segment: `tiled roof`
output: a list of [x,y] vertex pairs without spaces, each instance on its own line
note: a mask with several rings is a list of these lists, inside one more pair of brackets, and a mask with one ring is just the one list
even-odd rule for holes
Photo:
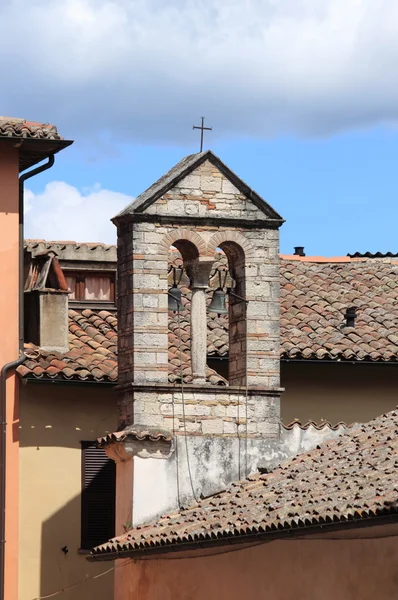
[[[64,140],[59,134],[55,125],[29,121],[23,119],[0,116],[0,139],[1,143],[10,143],[15,145],[15,139],[18,138],[19,156],[19,172],[23,171],[28,168],[47,158],[51,157],[63,149],[71,145],[73,141]],[[52,164],[48,162],[48,167]]]
[[69,309],[69,349],[68,353],[48,352],[42,350],[31,344],[25,345],[25,353],[28,358],[18,369],[20,376],[33,376],[37,378],[62,378],[66,380],[95,381],[117,381],[117,321],[115,315],[106,311],[94,312],[88,309],[81,312]]
[[238,538],[242,542],[247,542],[248,536],[275,536],[294,530],[308,535],[308,528],[322,524],[325,531],[328,525],[350,523],[387,515],[398,514],[398,483],[396,475],[398,466],[398,411],[393,411],[366,424],[353,427],[349,432],[306,453],[286,461],[272,473],[264,475],[256,474],[245,480],[232,484],[224,491],[201,501],[197,505],[160,518],[156,523],[136,528],[94,549],[92,553],[97,558],[107,559],[111,553],[141,554],[149,551],[161,553],[171,548],[178,550],[189,544],[232,542],[231,538]]
[[[374,262],[369,260],[332,263],[323,263],[311,262],[307,258],[298,260],[282,260],[281,277],[281,318],[282,358],[387,361],[394,361],[398,359],[398,264]],[[357,308],[357,317],[354,328],[345,326],[344,314],[347,308],[353,306]]]
[[8,117],[0,117],[0,137],[15,137],[35,139],[58,140],[63,140],[58,133],[57,128],[53,125],[40,123],[38,122],[27,121],[23,119]]
[[[398,361],[398,286],[397,281],[398,265],[394,263],[382,263],[369,260],[350,260],[328,263],[311,262],[308,258],[281,259],[281,359],[380,361]],[[117,381],[117,331],[115,314],[104,311],[96,312],[87,310],[79,313],[70,309],[69,328],[70,351],[62,355],[50,354],[30,348],[36,358],[31,358],[18,370],[22,375],[61,377],[86,380],[104,380]],[[179,320],[176,314],[169,321],[169,334],[170,382],[177,382],[180,378],[180,357],[179,340],[181,335],[185,379],[189,381],[190,373],[189,355],[190,337],[189,308],[190,304],[189,290],[183,285],[184,307]],[[213,314],[208,320],[208,356],[226,356],[228,352],[228,319]],[[359,309],[355,328],[344,327],[344,313],[348,306],[355,306]],[[212,383],[223,383],[223,379],[209,369],[207,376]]]
[[373,253],[368,251],[368,252],[363,253],[356,251],[358,252],[352,253],[348,253],[347,256],[353,258],[398,258],[398,252],[392,253],[394,252],[385,252],[387,253],[377,252]]
[[173,434],[169,431],[140,426],[140,425],[133,424],[119,432],[111,433],[98,439],[98,444],[103,447],[114,442],[122,442],[128,439],[134,439],[140,441],[166,441],[171,442],[173,438]]
[[352,425],[348,425],[346,422],[340,421],[335,424],[333,424],[329,421],[321,419],[322,420],[318,423],[312,420],[308,420],[304,425],[299,419],[295,419],[288,424],[282,424],[282,427],[287,430],[292,430],[296,428],[300,428],[302,430],[306,430],[312,427],[313,428],[320,431],[326,428],[335,431],[352,427]]
[[101,243],[78,243],[74,241],[50,241],[42,239],[25,239],[24,248],[34,256],[45,251],[51,251],[55,252],[60,260],[96,260],[116,263],[117,257],[117,250],[115,245],[109,245]]
[[[17,370],[22,377],[49,378],[53,379],[60,378],[67,380],[117,382],[117,320],[115,314],[104,310],[97,312],[87,309],[80,312],[69,308],[69,351],[65,353],[45,351],[32,344],[25,344],[25,352],[27,359]],[[175,383],[181,380],[180,371],[179,341],[170,344],[169,383]],[[184,381],[188,384],[191,380],[190,358],[184,347],[183,352],[183,363]],[[207,378],[213,385],[226,385],[226,381],[212,369],[207,368]]]

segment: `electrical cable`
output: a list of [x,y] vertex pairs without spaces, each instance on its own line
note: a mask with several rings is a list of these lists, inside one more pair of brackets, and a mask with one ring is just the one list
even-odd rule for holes
[[357,541],[376,540],[390,538],[398,538],[398,534],[385,534],[387,535],[364,536],[349,538],[342,536],[337,536],[325,538],[319,537],[298,536],[287,538],[275,538],[268,540],[264,540],[242,546],[238,544],[237,547],[224,549],[217,552],[209,553],[195,553],[195,555],[189,556],[164,556],[142,557],[137,557],[134,561],[163,560],[187,560],[191,559],[217,556],[245,550],[270,543],[276,541],[283,542],[306,541],[314,542],[331,541]]
[[125,567],[133,561],[131,558],[119,565],[115,565],[109,569],[105,571],[95,575],[87,577],[74,584],[69,585],[59,589],[53,593],[33,598],[33,600],[46,600],[50,598],[54,597],[60,594],[75,588],[88,582],[99,578],[119,568]]
[[76,583],[58,590],[50,594],[33,598],[32,600],[47,600],[69,590],[77,587],[92,580],[99,578],[119,568],[123,568],[133,562],[142,562],[152,560],[186,560],[210,557],[241,551],[276,541],[285,542],[303,541],[316,542],[341,541],[356,541],[377,540],[391,538],[397,538],[398,534],[385,534],[387,535],[366,536],[354,537],[336,536],[324,538],[318,536],[314,537],[304,536],[297,536],[289,538],[275,538],[268,540],[259,541],[243,547],[239,546],[218,551],[218,552],[202,554],[197,553],[192,556],[164,556],[140,557],[125,559],[126,561],[119,565],[115,565],[111,568],[99,574],[85,578]]
[[249,474],[248,469],[248,354],[247,331],[247,327],[246,329],[246,346],[245,350],[246,358],[246,368],[245,391],[245,417],[246,419],[245,432],[245,477],[248,477]]
[[[186,424],[185,409],[184,386],[183,359],[182,361],[182,339],[180,321],[180,305],[178,305],[177,315],[179,338],[179,348],[180,366],[181,388],[181,394],[182,406],[184,429],[184,436],[186,452],[186,458],[188,471],[193,497],[196,503],[200,502],[199,501],[196,495],[194,487],[190,464],[189,455]],[[176,446],[178,445],[178,441],[176,439]]]
[[[176,476],[177,498],[178,505],[181,510],[180,486],[179,475],[179,462],[178,443],[178,439],[176,435],[175,448]],[[172,413],[173,429],[173,433],[177,432],[176,431],[175,422],[175,403],[174,394],[172,394]]]

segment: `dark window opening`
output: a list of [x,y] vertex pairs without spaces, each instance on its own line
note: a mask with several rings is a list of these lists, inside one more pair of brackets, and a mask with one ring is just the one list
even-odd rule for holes
[[103,449],[96,447],[96,442],[82,442],[82,487],[81,510],[81,549],[89,550],[96,546],[106,542],[115,535],[115,502],[116,480],[116,466],[113,460],[108,457]]
[[207,361],[208,366],[228,381],[229,377],[229,365],[228,356],[221,357],[213,356],[208,356]]

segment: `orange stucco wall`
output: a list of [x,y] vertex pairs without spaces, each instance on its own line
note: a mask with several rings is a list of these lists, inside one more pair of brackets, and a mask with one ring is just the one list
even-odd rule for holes
[[[119,563],[115,575],[117,584],[115,600],[240,600],[248,598],[267,600],[391,600],[398,597],[398,550],[397,537],[385,537],[378,539],[350,539],[336,540],[317,539],[274,541],[237,551],[235,547],[227,549],[227,553],[199,558],[182,558],[173,554],[166,555],[166,559]],[[398,525],[393,528],[385,526],[356,530],[355,536],[381,536],[398,534]],[[342,533],[338,531],[337,536],[342,537]]]
[[[117,429],[116,393],[112,386],[93,385],[28,383],[21,386],[20,403],[20,469],[19,600],[27,600],[52,594],[102,573],[112,567],[112,563],[88,564],[85,553],[80,552],[81,539],[82,441],[90,441]],[[61,600],[111,600],[113,591],[113,571],[104,576],[81,583],[55,597]],[[69,551],[66,555],[62,550],[66,545]]]
[[322,418],[334,424],[343,421],[349,424],[356,422],[367,422],[386,412],[394,410],[397,404],[398,365],[379,364],[339,363],[329,364],[300,362],[281,363],[281,383],[285,390],[281,397],[281,421],[286,424],[297,418],[304,423],[311,419],[319,423]]
[[[0,297],[0,329],[2,333],[2,341],[0,347],[0,367],[18,357],[18,198],[18,150],[7,144],[0,144],[0,278],[2,290]],[[19,444],[18,435],[18,385],[16,375],[12,372],[7,379],[7,405],[6,412],[7,430],[6,441],[7,445],[6,480],[5,587],[5,600],[16,600],[18,596],[18,448]]]

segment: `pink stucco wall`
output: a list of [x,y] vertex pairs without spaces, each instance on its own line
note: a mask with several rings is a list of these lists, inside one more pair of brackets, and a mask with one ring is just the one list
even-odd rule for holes
[[[2,335],[2,339],[0,347],[0,369],[5,363],[17,359],[19,355],[18,344],[18,287],[19,209],[18,148],[13,148],[8,144],[0,144],[0,279],[1,283],[0,304],[0,328]],[[18,381],[14,371],[7,377],[6,436],[7,451],[6,456],[6,495],[5,568],[5,600],[14,600],[18,599],[18,468],[19,432]]]
[[[348,535],[363,536],[384,536],[376,539],[345,539],[341,540],[321,539],[276,541],[236,551],[218,555],[194,558],[178,558],[173,554],[165,555],[164,559],[129,562],[123,565],[120,561],[115,572],[116,584],[115,600],[215,600],[240,600],[245,599],[288,600],[392,600],[398,597],[398,536],[398,525],[352,530]],[[344,536],[343,532],[335,532],[335,536]]]

